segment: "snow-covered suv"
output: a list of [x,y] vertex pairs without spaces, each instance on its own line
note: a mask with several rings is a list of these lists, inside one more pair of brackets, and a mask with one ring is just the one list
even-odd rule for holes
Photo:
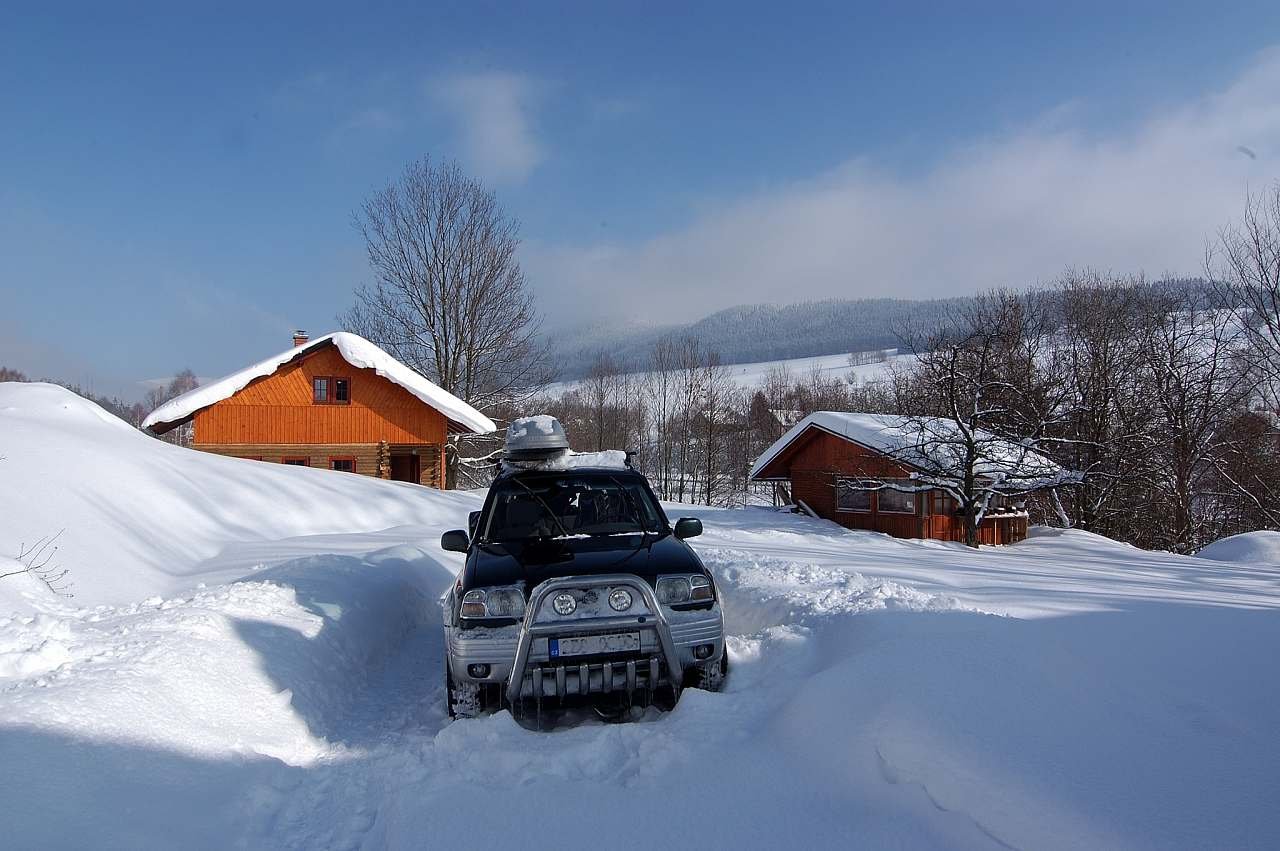
[[[529,420],[517,420],[508,435],[507,456],[480,512],[472,512],[469,531],[457,530],[443,534],[442,548],[466,553],[465,565],[443,603],[449,712],[453,717],[470,716],[505,705],[520,713],[531,704],[587,702],[605,712],[650,702],[659,692],[674,701],[684,686],[719,690],[727,670],[721,604],[714,579],[684,539],[702,533],[701,521],[684,517],[671,525],[647,482],[621,451],[575,455],[560,447],[522,454],[518,437],[529,432]],[[551,418],[536,418],[541,429],[560,428]]]

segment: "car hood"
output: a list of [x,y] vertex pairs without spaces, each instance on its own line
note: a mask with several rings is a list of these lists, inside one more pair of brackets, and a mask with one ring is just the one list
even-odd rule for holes
[[652,584],[658,575],[669,573],[705,573],[702,563],[687,545],[669,534],[658,536],[650,535],[643,543],[640,535],[597,538],[479,544],[474,546],[468,556],[463,580],[464,590],[481,587],[526,583],[526,594],[538,584],[552,578],[619,573],[638,575]]

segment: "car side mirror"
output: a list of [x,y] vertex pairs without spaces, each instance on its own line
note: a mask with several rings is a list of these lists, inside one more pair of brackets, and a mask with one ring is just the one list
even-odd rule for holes
[[702,534],[703,530],[703,525],[700,519],[687,517],[678,519],[674,527],[674,536],[681,540],[698,536]]
[[466,532],[462,530],[452,530],[444,533],[441,538],[441,548],[446,551],[459,552],[465,553],[468,550],[470,541]]
[[470,536],[474,538],[481,513],[480,511],[473,511],[468,514],[468,531]]

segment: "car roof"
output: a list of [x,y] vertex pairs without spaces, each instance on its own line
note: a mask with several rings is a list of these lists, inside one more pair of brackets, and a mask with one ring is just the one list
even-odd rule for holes
[[534,468],[530,469],[515,468],[507,467],[500,472],[495,482],[511,478],[571,478],[575,477],[586,478],[615,478],[624,479],[628,478],[645,480],[644,476],[632,468],[621,469],[613,467],[576,467],[569,469],[559,470]]

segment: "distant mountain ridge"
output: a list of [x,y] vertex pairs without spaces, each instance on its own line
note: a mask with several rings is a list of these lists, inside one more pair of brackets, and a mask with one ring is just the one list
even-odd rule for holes
[[[651,325],[613,321],[553,334],[561,382],[584,378],[598,354],[604,352],[629,371],[645,371],[654,342],[665,336],[691,336],[699,340],[704,350],[718,352],[725,364],[745,364],[902,347],[902,334],[911,330],[946,325],[978,297],[974,295],[925,300],[884,298],[832,299],[799,302],[785,305],[757,304],[729,307],[687,324]],[[1201,279],[1170,279],[1151,282],[1151,287],[1184,299],[1225,306],[1224,293],[1214,283]],[[1037,298],[1040,291],[1030,290],[1023,297]]]
[[901,345],[900,333],[910,324],[932,325],[944,322],[972,300],[973,296],[928,300],[880,298],[808,301],[785,305],[758,304],[729,307],[687,324],[630,328],[615,323],[601,323],[572,332],[555,334],[555,347],[559,353],[560,381],[584,377],[598,353],[605,352],[629,369],[644,370],[654,343],[665,336],[691,336],[699,340],[704,349],[718,352],[725,363],[750,363],[897,347]]

